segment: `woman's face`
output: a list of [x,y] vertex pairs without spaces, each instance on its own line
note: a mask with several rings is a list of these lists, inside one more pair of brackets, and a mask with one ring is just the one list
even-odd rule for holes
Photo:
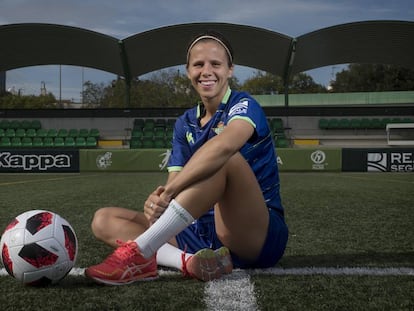
[[213,40],[202,40],[194,45],[191,49],[187,66],[187,75],[196,91],[197,91],[203,101],[211,102],[216,99],[219,103],[226,93],[228,86],[228,79],[233,75],[233,66],[229,67],[227,53],[224,47],[219,43]]

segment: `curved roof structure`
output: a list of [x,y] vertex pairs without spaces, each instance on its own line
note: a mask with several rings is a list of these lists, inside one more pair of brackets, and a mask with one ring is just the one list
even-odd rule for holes
[[295,58],[292,67],[292,72],[296,73],[320,67],[337,64],[356,63],[378,63],[399,65],[403,67],[414,68],[414,22],[394,21],[369,21],[344,24],[326,28],[300,36],[296,40],[296,49]]
[[39,65],[68,65],[83,66],[98,69],[120,75],[124,75],[121,59],[119,53],[118,40],[112,37],[102,34],[79,28],[59,25],[47,24],[28,23],[24,24],[15,24],[0,26],[0,71],[5,71],[18,68]]
[[234,48],[236,64],[255,68],[288,78],[288,75],[335,64],[354,63],[383,63],[399,65],[409,68],[414,68],[414,22],[406,21],[365,21],[334,26],[318,30],[295,38],[265,29],[249,26],[224,23],[192,23],[164,27],[136,34],[123,40],[81,28],[50,24],[14,24],[0,26],[0,72],[27,66],[60,64],[89,67],[109,72],[129,79],[156,70],[177,65],[185,64],[186,47],[191,38],[203,31],[213,29],[220,31],[228,38]]

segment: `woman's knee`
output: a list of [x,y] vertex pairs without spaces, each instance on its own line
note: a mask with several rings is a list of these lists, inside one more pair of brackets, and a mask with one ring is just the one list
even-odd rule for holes
[[109,207],[105,207],[97,210],[94,214],[91,225],[92,230],[95,236],[100,236],[107,226],[108,220],[111,216],[111,209],[113,209]]

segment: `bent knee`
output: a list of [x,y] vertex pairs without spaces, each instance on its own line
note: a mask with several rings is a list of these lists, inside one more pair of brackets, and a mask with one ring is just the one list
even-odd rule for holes
[[94,214],[91,225],[92,230],[95,236],[99,237],[104,231],[109,219],[111,216],[111,209],[113,209],[109,207],[105,207],[97,210]]

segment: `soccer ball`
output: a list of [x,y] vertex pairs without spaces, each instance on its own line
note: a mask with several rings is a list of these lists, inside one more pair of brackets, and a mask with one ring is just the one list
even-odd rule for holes
[[22,283],[26,285],[42,285],[55,284],[66,276],[73,267],[76,261],[78,244],[75,232],[68,222],[57,214],[49,211],[41,210],[31,210],[17,216],[6,228],[1,238],[0,244],[1,260],[7,272]]

